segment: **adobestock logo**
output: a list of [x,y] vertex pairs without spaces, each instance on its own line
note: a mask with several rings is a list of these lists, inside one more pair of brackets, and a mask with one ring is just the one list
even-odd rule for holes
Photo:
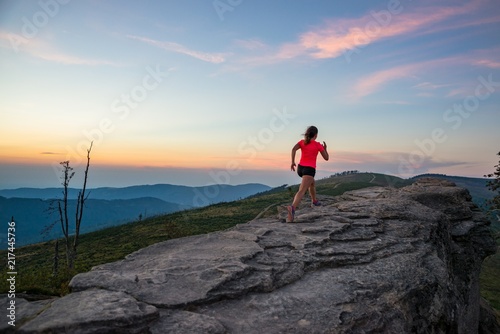
[[146,69],[147,74],[142,78],[142,84],[133,87],[128,94],[121,94],[120,98],[113,101],[111,105],[111,111],[114,113],[119,114],[120,119],[125,119],[129,114],[131,109],[134,109],[147,98],[149,93],[155,90],[163,81],[168,75],[169,71],[165,72],[161,71],[160,65],[156,65],[156,69],[152,69],[149,65]]
[[[480,76],[476,79],[480,82],[474,89],[474,94],[466,96],[461,103],[456,103],[451,107],[445,110],[442,117],[444,122],[451,125],[451,130],[458,130],[462,125],[464,120],[469,118],[475,112],[479,109],[481,101],[485,101],[500,87],[500,83],[493,80],[492,74],[489,74],[487,78]],[[438,127],[432,130],[429,137],[421,140],[417,139],[414,142],[417,147],[417,149],[409,153],[407,157],[398,156],[399,164],[398,171],[399,175],[413,174],[422,166],[426,159],[432,156],[437,148],[438,144],[441,144],[447,141],[448,137],[446,129]]]
[[40,30],[49,24],[50,20],[54,18],[58,13],[59,15],[61,5],[69,4],[70,0],[40,0],[38,3],[41,9],[33,14],[30,19],[24,15],[21,19],[22,23],[21,32],[21,37],[17,35],[9,37],[11,45],[15,52],[19,52],[19,46],[28,42],[29,39],[33,39],[39,34]]
[[[110,108],[110,115],[105,116],[98,122],[96,126],[90,129],[83,129],[82,132],[83,139],[78,142],[74,148],[68,145],[65,147],[66,155],[65,160],[71,161],[76,164],[80,164],[87,156],[87,150],[90,142],[93,142],[94,147],[102,144],[106,135],[112,133],[116,128],[116,124],[126,119],[130,114],[132,110],[137,108],[141,102],[145,101],[152,91],[156,90],[169,74],[171,70],[163,71],[160,64],[154,67],[148,66],[144,69],[146,73],[142,78],[139,84],[135,85],[127,92],[122,94],[111,103]],[[60,168],[59,163],[53,163],[53,168],[57,175],[60,175]]]
[[[272,114],[268,122],[267,126],[262,127],[257,133],[249,136],[237,146],[237,152],[241,157],[245,157],[248,162],[257,157],[259,151],[263,151],[275,138],[278,133],[283,132],[296,116],[286,110],[286,106],[281,110],[273,109]],[[194,207],[199,207],[211,204],[220,194],[220,187],[230,184],[232,178],[240,174],[242,169],[238,160],[228,160],[225,170],[215,171],[210,171],[209,176],[216,184],[204,187],[202,192],[197,188],[193,188],[194,194],[192,203]]]
[[241,142],[238,146],[238,153],[242,156],[248,155],[247,161],[249,161],[257,156],[257,151],[262,151],[275,139],[275,134],[283,131],[297,115],[288,113],[285,106],[282,111],[275,109],[273,111],[273,116],[269,121],[268,126],[261,129],[256,135],[248,136],[246,141]]
[[361,28],[356,29],[356,34],[354,38],[354,45],[348,47],[344,45],[342,53],[348,64],[352,62],[351,57],[354,53],[359,55],[360,49],[371,43],[376,37],[380,36],[383,27],[389,26],[393,20],[393,16],[402,13],[404,8],[399,0],[389,0],[387,4],[387,9],[378,11],[371,11],[370,15],[373,19],[366,23],[362,30]]
[[224,19],[224,14],[229,11],[230,12],[234,11],[235,8],[243,3],[243,0],[213,0],[212,4],[220,20],[223,21]]

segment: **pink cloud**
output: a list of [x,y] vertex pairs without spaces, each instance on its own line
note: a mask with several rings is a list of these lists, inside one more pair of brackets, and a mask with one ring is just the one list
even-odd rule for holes
[[0,46],[4,48],[12,49],[13,51],[18,52],[20,51],[20,47],[24,47],[28,44],[36,44],[38,41],[38,39],[29,39],[17,34],[11,33],[7,31],[0,30]]
[[478,5],[475,1],[466,6],[444,7],[435,7],[422,9],[416,12],[406,13],[403,6],[392,10],[392,14],[389,10],[373,12],[360,18],[336,20],[331,20],[317,28],[299,35],[299,42],[283,45],[277,54],[277,58],[286,59],[303,55],[315,58],[335,58],[352,49],[357,49],[386,38],[400,36],[426,28],[455,16],[468,13]]
[[500,67],[500,61],[493,60],[489,59],[479,59],[475,61],[474,60],[474,65],[487,67],[490,68],[499,69]]
[[[351,97],[358,98],[369,95],[380,89],[384,85],[391,81],[406,78],[412,78],[424,72],[428,72],[437,68],[441,69],[450,67],[477,66],[486,67],[495,69],[500,68],[500,61],[496,59],[500,53],[498,48],[475,51],[469,53],[457,56],[438,59],[423,62],[404,65],[399,66],[375,72],[359,79],[353,88]],[[457,84],[456,82],[451,83],[433,84],[427,82],[423,82],[412,87],[427,92],[421,93],[418,96],[431,96],[428,91],[453,86]],[[448,97],[459,95],[470,89],[464,81],[465,87],[459,87],[452,90],[445,96]]]
[[410,65],[405,65],[396,67],[389,69],[376,72],[363,78],[355,85],[354,90],[352,96],[355,98],[363,97],[372,93],[379,89],[379,87],[388,82],[398,79],[412,76],[423,64],[412,64]]
[[83,58],[66,54],[55,52],[50,52],[44,51],[46,52],[38,52],[34,55],[39,58],[44,60],[58,63],[68,65],[77,65],[96,66],[105,65],[116,66],[120,66],[120,64],[104,60],[93,59],[87,58]]
[[[469,1],[464,5],[457,4],[449,7],[430,5],[420,8],[408,8],[408,4],[384,8],[377,11],[372,11],[361,17],[348,19],[330,19],[323,24],[303,33],[298,36],[297,41],[282,44],[277,51],[264,56],[247,58],[242,63],[253,65],[267,65],[290,59],[303,58],[322,59],[339,57],[343,55],[347,57],[352,52],[357,52],[368,45],[388,38],[407,37],[411,34],[428,34],[439,31],[451,29],[457,29],[473,25],[489,24],[499,21],[497,17],[492,17],[476,19],[465,16],[479,10],[484,4],[482,0]],[[450,19],[460,18],[456,21],[450,23]]]
[[138,36],[128,35],[127,38],[138,40],[148,44],[165,50],[187,55],[195,58],[200,60],[212,63],[222,63],[226,61],[227,54],[219,53],[209,53],[192,50],[180,44],[172,42],[167,42],[154,40],[147,38]]
[[452,89],[454,90],[449,91],[447,95],[445,97],[465,96],[469,93],[470,89],[468,89],[461,87],[463,88]]
[[415,88],[425,90],[431,90],[448,87],[451,85],[449,84],[436,84],[428,82],[422,82],[412,87]]
[[[299,59],[303,60],[336,58],[343,56],[349,58],[353,52],[359,53],[361,49],[370,44],[390,38],[408,38],[412,36],[430,34],[446,30],[454,30],[466,27],[484,25],[500,22],[500,17],[494,15],[488,7],[492,3],[481,0],[475,0],[460,4],[454,4],[448,7],[435,5],[435,2],[428,1],[423,4],[408,4],[372,11],[361,17],[348,19],[331,19],[316,27],[302,33],[293,41],[282,44],[274,52],[270,51],[266,54],[247,57],[238,61],[239,65],[250,66],[256,66],[269,65],[293,59]],[[379,73],[379,80],[384,81],[383,76],[396,78],[402,76],[395,73]],[[488,13],[479,17],[469,15],[480,11]],[[266,51],[271,48],[260,45],[262,50]],[[494,62],[489,66],[497,66]]]
[[249,50],[257,50],[266,48],[266,45],[261,41],[257,39],[250,39],[246,40],[240,39],[238,39],[234,41],[235,45],[241,48]]
[[103,65],[120,66],[120,64],[104,60],[88,58],[84,58],[63,53],[54,49],[54,47],[39,38],[35,39],[26,38],[20,35],[19,35],[4,31],[0,31],[0,45],[5,48],[10,48],[15,52],[22,52],[36,58],[52,62],[68,65],[79,65],[96,66]]

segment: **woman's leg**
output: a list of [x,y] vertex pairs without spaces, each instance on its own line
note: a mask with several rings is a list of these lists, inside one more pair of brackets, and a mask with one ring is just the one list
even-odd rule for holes
[[299,189],[294,198],[292,206],[295,210],[298,207],[303,197],[308,189],[310,189],[311,185],[314,184],[314,177],[313,177],[309,175],[303,175],[301,183]]
[[302,178],[301,184],[300,184],[298,192],[295,194],[294,199],[292,205],[287,207],[288,213],[287,222],[293,222],[294,218],[295,209],[297,209],[302,199],[306,192],[314,181],[314,177],[307,175],[303,175]]
[[312,183],[309,187],[309,191],[311,198],[312,202],[314,202],[318,199],[316,197],[315,180],[313,179]]

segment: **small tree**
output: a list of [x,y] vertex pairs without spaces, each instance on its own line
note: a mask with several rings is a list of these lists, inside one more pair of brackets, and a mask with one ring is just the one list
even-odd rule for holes
[[[494,179],[487,181],[486,186],[492,191],[496,191],[497,193],[492,199],[487,202],[489,206],[489,211],[493,219],[495,216],[499,223],[500,221],[500,165],[500,160],[496,166],[495,164],[495,170],[493,173],[484,175],[486,177],[494,177]],[[496,239],[500,238],[500,233],[498,230],[495,234]],[[497,155],[500,156],[500,152],[498,152]]]
[[72,268],[71,257],[70,237],[69,228],[70,227],[68,215],[68,190],[70,181],[74,175],[73,168],[69,166],[69,161],[59,162],[63,169],[62,183],[63,187],[63,196],[62,200],[57,201],[57,208],[59,216],[59,220],[61,225],[61,229],[65,240],[66,252],[66,262],[68,268]]
[[84,205],[88,195],[85,197],[88,175],[89,166],[90,162],[90,154],[92,147],[93,143],[92,141],[89,148],[87,151],[87,162],[85,171],[84,176],[84,181],[82,189],[79,193],[77,198],[77,202],[75,222],[75,235],[73,241],[72,252],[73,260],[76,260],[78,242],[79,238],[81,222],[83,217]]
[[[76,203],[75,230],[74,236],[70,236],[70,226],[68,214],[68,194],[70,181],[75,173],[69,163],[69,161],[64,161],[60,163],[63,169],[62,181],[63,189],[63,198],[59,201],[57,210],[59,215],[59,220],[65,241],[67,269],[72,269],[74,266],[74,262],[76,259],[78,242],[83,215],[85,202],[88,196],[85,196],[90,160],[90,154],[93,142],[92,141],[89,148],[87,151],[87,161],[84,178],[83,187],[78,194]],[[55,259],[58,256],[57,253]]]
[[[497,191],[498,193],[497,195],[493,197],[493,199],[489,201],[491,211],[496,212],[500,211],[500,160],[499,162],[496,166],[495,164],[496,169],[494,173],[484,175],[485,177],[489,177],[489,178],[493,177],[495,178],[487,182],[487,187],[492,191]],[[500,156],[500,152],[496,154]]]

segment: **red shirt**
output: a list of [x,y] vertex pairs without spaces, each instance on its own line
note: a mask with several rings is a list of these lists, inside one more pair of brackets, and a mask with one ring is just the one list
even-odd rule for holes
[[304,166],[316,168],[316,162],[318,153],[324,150],[324,147],[318,142],[314,140],[310,140],[309,144],[305,144],[304,140],[298,141],[301,151],[301,156],[299,164],[302,166]]

